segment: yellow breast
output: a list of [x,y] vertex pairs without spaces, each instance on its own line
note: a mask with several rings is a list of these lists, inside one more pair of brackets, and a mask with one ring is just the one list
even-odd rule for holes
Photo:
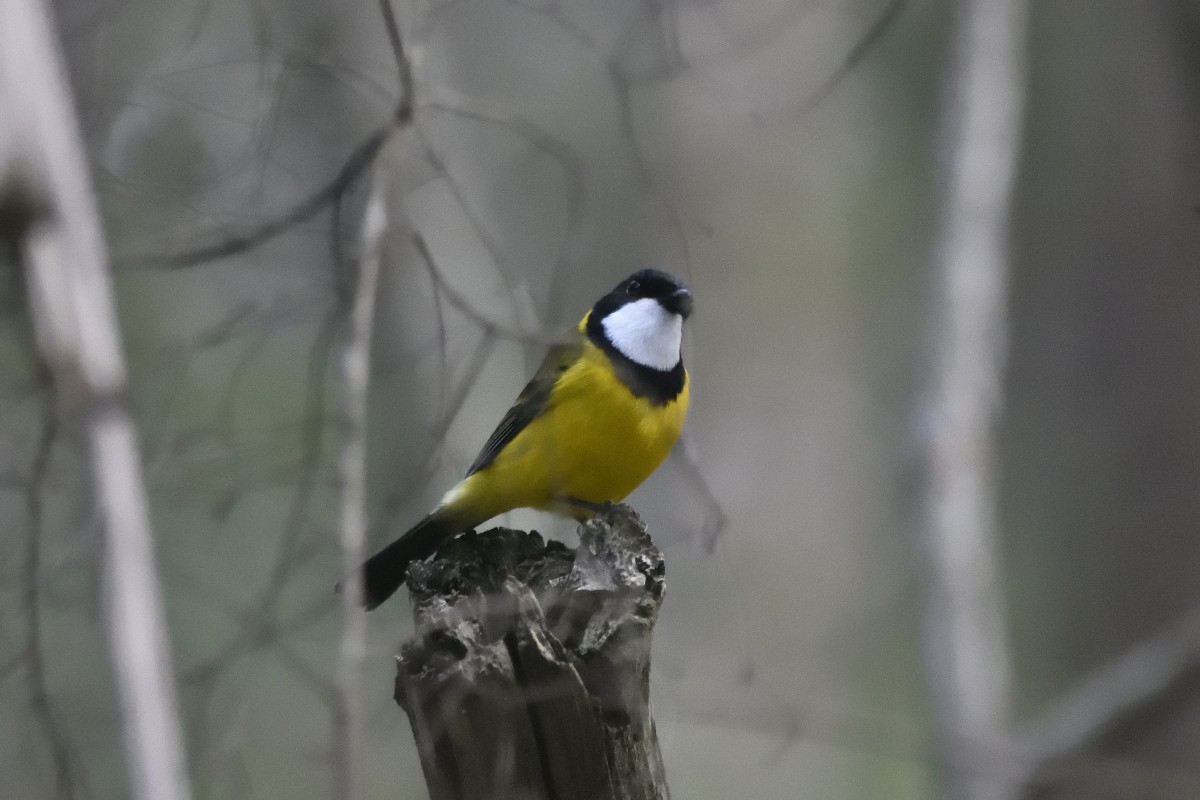
[[661,406],[636,396],[618,379],[606,354],[585,339],[581,357],[567,368],[557,381],[544,411],[505,447],[490,466],[473,475],[461,487],[486,518],[517,507],[532,507],[578,516],[579,508],[565,505],[561,498],[568,497],[593,503],[618,502],[646,479],[666,458],[681,432],[688,406],[689,380],[685,375],[684,386],[678,397]]

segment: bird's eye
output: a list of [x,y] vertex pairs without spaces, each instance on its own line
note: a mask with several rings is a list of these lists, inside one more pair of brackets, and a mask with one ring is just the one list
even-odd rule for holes
[[627,294],[635,294],[640,288],[640,283],[636,280],[628,282],[626,290]]

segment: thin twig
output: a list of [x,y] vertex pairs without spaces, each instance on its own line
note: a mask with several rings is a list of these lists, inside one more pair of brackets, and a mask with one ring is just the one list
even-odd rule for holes
[[399,94],[399,101],[394,118],[397,123],[404,124],[412,121],[415,94],[413,88],[413,73],[411,63],[406,53],[396,16],[390,0],[379,0],[379,6],[397,70]]
[[[420,485],[431,476],[436,455],[444,443],[450,429],[482,373],[482,368],[494,350],[497,342],[496,336],[485,335],[469,360],[464,371],[465,376],[453,394],[442,415],[431,431],[430,444],[425,450],[425,455],[416,471],[417,477],[410,485]],[[383,538],[383,532],[391,525],[412,490],[399,486],[386,497],[377,518],[372,525],[370,539],[375,542]]]
[[[566,264],[568,246],[572,243],[582,220],[586,197],[583,159],[570,144],[549,132],[535,122],[516,114],[501,105],[474,98],[469,98],[445,86],[427,91],[429,96],[421,101],[419,111],[434,110],[499,128],[523,139],[537,152],[554,160],[562,170],[565,184],[565,203],[566,217],[562,243],[556,262],[556,269]],[[419,127],[429,161],[442,177],[466,219],[491,258],[520,317],[530,321],[536,318],[527,307],[518,304],[522,298],[504,267],[502,248],[488,230],[481,216],[472,206],[469,193],[452,172],[445,156],[439,151],[435,137],[430,137]]]
[[152,269],[163,268],[172,269],[192,267],[215,260],[230,257],[252,249],[304,222],[323,210],[335,199],[343,195],[373,161],[391,128],[391,123],[375,131],[353,150],[334,178],[293,207],[277,216],[242,231],[225,235],[215,242],[166,254],[144,254],[121,257],[114,261],[117,270]]
[[41,546],[44,535],[45,487],[54,446],[59,434],[59,424],[55,395],[47,373],[45,377],[46,392],[42,404],[41,430],[31,466],[25,500],[28,520],[28,533],[25,570],[25,596],[27,610],[26,649],[26,664],[31,706],[48,743],[54,765],[56,796],[60,798],[76,797],[72,751],[52,702],[48,685],[43,647],[40,588],[41,572]]
[[699,493],[704,507],[704,520],[700,536],[705,552],[710,555],[715,551],[716,544],[728,522],[728,518],[721,503],[716,497],[710,484],[703,474],[691,435],[685,431],[671,454],[673,461],[684,477]]
[[492,319],[477,308],[462,294],[446,280],[438,267],[423,237],[419,234],[413,234],[413,243],[424,262],[432,279],[450,304],[477,326],[488,336],[497,336],[514,341],[531,344],[552,345],[570,342],[570,334],[566,332],[555,334],[515,327]]
[[797,113],[801,115],[809,114],[827,100],[846,77],[856,69],[869,53],[871,49],[892,26],[907,5],[907,0],[890,0],[876,19],[855,42],[836,69],[827,76],[816,90],[809,95],[800,103]]
[[508,271],[504,267],[504,260],[501,247],[489,230],[472,204],[469,193],[452,171],[433,138],[426,133],[423,126],[418,122],[415,128],[430,162],[441,176],[455,201],[481,244],[488,253],[506,290],[516,304],[517,292]]
[[373,132],[352,151],[333,178],[294,206],[278,215],[241,231],[224,235],[212,242],[166,254],[137,254],[113,259],[117,270],[166,268],[173,269],[192,267],[239,254],[255,248],[295,226],[310,219],[330,205],[340,201],[347,191],[372,163],[394,125],[411,121],[413,114],[413,78],[411,65],[406,55],[390,0],[378,0],[385,23],[385,30],[397,64],[400,98],[393,112],[393,119]]
[[554,135],[532,120],[519,115],[500,105],[475,98],[468,98],[448,87],[439,87],[430,91],[428,99],[422,101],[419,109],[440,111],[460,118],[500,127],[526,140],[531,147],[557,162],[563,171],[566,184],[567,229],[574,227],[581,220],[585,199],[584,183],[586,170],[583,157],[566,141]]
[[340,316],[336,309],[331,309],[325,316],[310,347],[306,380],[306,393],[300,463],[301,470],[282,526],[281,540],[270,575],[252,606],[236,616],[241,623],[238,633],[205,660],[192,666],[182,673],[181,682],[188,686],[202,685],[211,680],[220,668],[249,653],[259,644],[273,640],[279,629],[274,618],[277,602],[298,559],[298,541],[313,500],[321,468],[325,434],[326,382],[330,356]]

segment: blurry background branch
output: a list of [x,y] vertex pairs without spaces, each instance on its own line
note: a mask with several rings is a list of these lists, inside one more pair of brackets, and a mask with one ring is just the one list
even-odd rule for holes
[[[0,138],[0,208],[6,209],[3,235],[16,244],[24,271],[38,344],[51,373],[57,395],[86,427],[95,497],[104,532],[105,610],[114,672],[117,679],[132,795],[140,800],[186,800],[190,794],[140,456],[135,429],[128,406],[127,381],[104,240],[90,184],[88,165],[73,112],[73,103],[47,10],[38,0],[2,0],[0,10],[0,116],[8,121]],[[47,422],[44,435],[52,438],[54,428]]]
[[[366,621],[363,613],[361,567],[365,558],[368,517],[367,445],[369,384],[375,310],[386,235],[412,232],[404,213],[393,213],[390,208],[412,188],[413,161],[421,161],[419,149],[413,145],[411,118],[413,84],[410,66],[390,0],[380,0],[380,8],[399,74],[400,98],[395,122],[376,157],[362,219],[357,267],[348,280],[341,359],[337,476],[341,562],[341,629],[336,671],[337,696],[334,701],[331,749],[334,755],[332,793],[335,800],[356,800],[360,795],[363,724],[362,668],[366,650]],[[333,216],[337,223],[340,200]]]
[[923,423],[927,426],[926,485],[921,531],[928,579],[924,586],[923,639],[938,736],[945,764],[946,797],[952,800],[999,800],[1014,796],[1015,788],[972,759],[970,742],[1002,741],[1009,723],[1011,683],[996,519],[994,427],[1000,407],[1008,333],[1006,317],[1010,207],[1020,149],[1025,85],[1025,0],[963,0],[957,3],[940,139],[944,172],[933,250],[935,297],[933,368]]
[[423,149],[408,122],[398,122],[375,163],[363,215],[359,257],[344,332],[341,362],[338,473],[340,521],[339,528],[342,559],[341,592],[342,627],[337,676],[339,695],[333,735],[336,798],[359,797],[357,770],[362,733],[362,684],[360,674],[366,649],[366,622],[362,605],[361,565],[365,558],[366,535],[368,530],[367,479],[368,405],[371,344],[379,280],[384,261],[386,240],[402,243],[417,238],[400,202],[422,177]]
[[241,231],[218,235],[211,243],[185,248],[173,253],[132,255],[121,258],[117,265],[119,269],[145,268],[150,269],[193,267],[236,255],[259,246],[265,242],[288,231],[338,203],[351,187],[370,167],[391,130],[390,124],[376,131],[351,152],[333,179],[291,208],[274,217],[257,223]]
[[338,460],[339,516],[339,541],[342,555],[341,592],[342,631],[338,654],[337,683],[339,693],[332,731],[334,762],[333,797],[354,800],[358,797],[357,761],[362,735],[362,688],[360,675],[366,647],[365,620],[362,609],[361,565],[365,557],[366,521],[366,474],[367,408],[371,337],[384,238],[389,224],[387,175],[378,165],[372,178],[362,223],[361,250],[351,294],[351,305],[347,311],[341,358],[339,447]]
[[[1087,675],[1070,687],[1046,710],[1020,727],[1016,739],[1029,754],[1024,773],[1018,777],[1017,786],[1055,781],[1055,773],[1062,770],[1061,763],[1079,759],[1079,754],[1132,718],[1169,698],[1200,666],[1200,608],[1195,608],[1163,630],[1139,643]],[[1200,790],[1200,774],[1193,774],[1183,790],[1192,793]],[[1138,775],[1137,787],[1154,782],[1154,775]]]
[[30,467],[30,479],[25,498],[28,523],[25,569],[24,598],[27,627],[24,656],[27,666],[30,700],[52,754],[56,791],[59,797],[71,800],[76,797],[75,771],[79,769],[78,759],[64,729],[59,708],[50,691],[42,619],[41,575],[43,570],[43,541],[45,537],[48,494],[47,479],[54,449],[61,436],[59,411],[51,377],[43,367],[41,373],[45,384],[38,441]]

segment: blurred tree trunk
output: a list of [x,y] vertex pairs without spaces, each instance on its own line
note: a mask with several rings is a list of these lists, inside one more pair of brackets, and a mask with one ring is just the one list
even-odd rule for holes
[[0,236],[13,239],[24,271],[39,350],[53,377],[54,388],[86,428],[97,511],[104,530],[105,620],[121,706],[121,719],[132,795],[139,800],[186,800],[190,795],[185,758],[137,436],[128,402],[128,384],[108,265],[107,252],[66,74],[48,9],[36,0],[0,0],[0,121]]
[[928,574],[924,584],[923,633],[928,684],[933,698],[939,751],[945,767],[945,796],[954,800],[997,800],[1011,796],[1014,789],[986,768],[979,752],[1007,735],[1010,697],[1009,660],[994,515],[993,426],[999,410],[1007,333],[1008,236],[1012,189],[1020,145],[1025,86],[1024,54],[1025,8],[1023,0],[964,0],[957,9],[941,131],[943,178],[933,255],[937,285],[932,365],[927,410],[926,496],[922,528]]

